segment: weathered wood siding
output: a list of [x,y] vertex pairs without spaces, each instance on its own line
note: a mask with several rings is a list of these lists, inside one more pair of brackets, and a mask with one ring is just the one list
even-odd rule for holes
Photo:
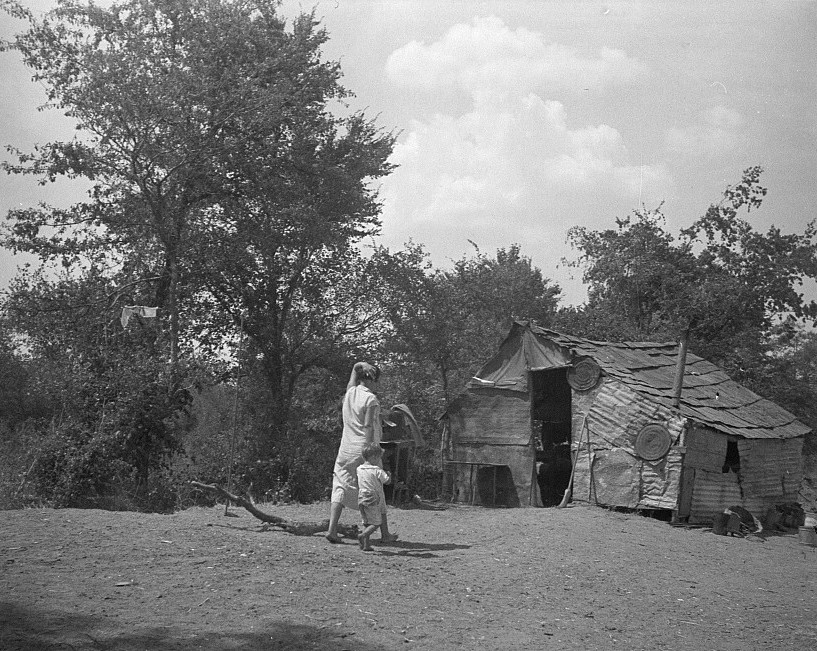
[[[529,506],[538,504],[538,486],[536,495],[532,494],[532,480],[534,469],[534,451],[531,441],[530,399],[527,393],[497,389],[473,389],[462,393],[450,406],[447,413],[451,445],[450,460],[477,463],[508,465],[517,496],[512,505]],[[471,482],[486,475],[485,471],[479,476],[467,466],[451,465],[449,471],[453,479],[455,498],[460,501],[469,501],[474,487]]]
[[529,445],[531,440],[530,404],[529,395],[525,393],[495,389],[477,389],[464,392],[452,403],[447,412],[452,440],[455,445],[460,442],[487,443],[500,446],[505,445]]
[[[538,498],[538,486],[534,482],[534,451],[531,445],[497,445],[478,443],[461,443],[454,448],[452,461],[505,465],[509,470],[515,496],[506,496],[501,471],[500,475],[499,503],[508,506],[534,506],[541,505]],[[486,499],[489,488],[491,467],[482,468],[453,464],[449,469],[453,482],[454,500],[463,503],[471,502],[472,496],[476,496],[475,504],[491,504]]]

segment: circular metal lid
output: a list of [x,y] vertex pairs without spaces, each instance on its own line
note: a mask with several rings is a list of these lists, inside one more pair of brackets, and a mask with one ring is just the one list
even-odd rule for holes
[[635,443],[635,450],[637,455],[646,460],[652,461],[657,460],[665,456],[671,447],[671,436],[667,428],[663,424],[654,423],[647,425],[641,429],[637,436]]
[[577,391],[586,391],[595,387],[598,383],[601,374],[601,370],[598,364],[591,357],[585,357],[578,360],[568,369],[567,380],[570,386]]

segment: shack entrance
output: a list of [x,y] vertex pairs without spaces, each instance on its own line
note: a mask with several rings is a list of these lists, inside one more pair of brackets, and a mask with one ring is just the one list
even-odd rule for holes
[[570,451],[572,418],[571,401],[572,392],[567,380],[567,367],[530,372],[531,402],[531,420],[533,431],[533,440],[536,450],[536,474],[543,506],[554,506],[559,504],[569,483],[572,465]]

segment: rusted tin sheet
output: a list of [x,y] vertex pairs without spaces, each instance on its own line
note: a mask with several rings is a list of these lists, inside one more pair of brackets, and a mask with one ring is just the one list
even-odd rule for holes
[[796,501],[802,477],[802,440],[739,440],[737,443],[740,456],[741,469],[739,474],[744,497],[743,506],[759,517],[770,507],[780,503]]
[[677,507],[680,490],[680,479],[682,464],[682,455],[679,450],[671,448],[669,452],[664,458],[654,462],[641,460],[639,508],[656,508],[673,510]]
[[633,456],[620,449],[613,450],[594,450],[593,455],[593,495],[590,491],[590,475],[587,463],[587,454],[586,449],[580,456],[574,481],[573,498],[600,504],[634,508],[639,504],[639,464]]
[[686,466],[711,472],[721,472],[725,461],[728,437],[720,432],[704,428],[693,427],[688,430],[685,441],[686,453],[684,460]]
[[[639,399],[639,395],[626,385],[608,378],[598,389],[592,402],[589,406],[587,422],[595,446],[600,448],[619,447],[635,456],[635,440],[640,430],[646,425],[657,423],[665,425],[670,432],[673,442],[678,440],[684,420],[679,417],[677,412],[652,402]],[[574,404],[574,437],[578,435],[580,424],[584,414],[578,411],[582,406]]]
[[587,450],[584,446],[579,453],[574,479],[573,500],[629,508],[675,509],[678,501],[681,460],[681,453],[672,449],[665,458],[655,462],[647,462],[620,448],[610,449],[593,448],[592,455],[593,462],[592,475],[589,467]]

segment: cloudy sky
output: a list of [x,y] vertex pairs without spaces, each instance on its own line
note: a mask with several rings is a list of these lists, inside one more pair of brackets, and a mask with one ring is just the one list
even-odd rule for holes
[[[817,215],[817,2],[764,2],[597,2],[510,0],[494,2],[430,0],[329,0],[318,3],[285,1],[282,10],[287,17],[313,7],[331,36],[324,54],[341,62],[346,86],[357,94],[352,106],[366,110],[383,129],[399,134],[392,161],[400,167],[380,185],[384,206],[381,242],[395,249],[410,239],[425,246],[438,267],[473,251],[471,240],[486,254],[516,242],[545,274],[563,287],[565,303],[581,303],[585,296],[582,284],[561,262],[572,255],[564,236],[573,224],[604,229],[642,204],[651,209],[662,202],[672,232],[692,223],[747,166],[762,165],[769,195],[752,221],[761,231],[774,224],[786,231],[799,231]],[[13,53],[0,53],[0,73],[5,81],[0,101],[0,142],[28,150],[35,143],[71,136],[70,125],[60,116],[35,110],[43,97]],[[0,176],[0,212],[43,199],[55,203],[78,198],[77,190],[63,185],[45,188]],[[17,261],[7,255],[1,259],[0,286],[8,280]],[[0,36],[6,37],[20,27],[4,16]],[[47,0],[28,0],[34,9],[49,7]]]

